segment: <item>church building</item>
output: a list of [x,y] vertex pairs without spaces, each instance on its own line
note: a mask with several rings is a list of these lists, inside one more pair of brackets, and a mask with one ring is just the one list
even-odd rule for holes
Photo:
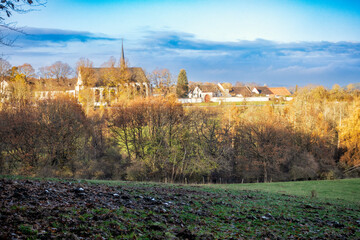
[[91,89],[94,96],[94,105],[97,106],[106,104],[106,102],[113,101],[120,91],[132,92],[132,94],[146,97],[150,95],[149,81],[148,80],[143,69],[139,67],[126,67],[123,44],[122,45],[122,50],[120,62],[120,66],[118,67],[113,66],[102,68],[88,68],[84,67],[79,70],[77,82],[75,88],[75,94],[78,95],[80,91],[87,88]]

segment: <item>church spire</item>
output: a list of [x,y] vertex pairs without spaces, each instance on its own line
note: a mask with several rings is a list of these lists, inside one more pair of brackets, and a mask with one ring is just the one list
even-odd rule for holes
[[122,40],[122,53],[121,57],[120,62],[121,67],[125,67],[125,60],[124,53],[123,42],[123,38]]

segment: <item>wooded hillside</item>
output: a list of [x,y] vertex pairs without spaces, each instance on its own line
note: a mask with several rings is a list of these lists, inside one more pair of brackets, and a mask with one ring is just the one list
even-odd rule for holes
[[359,109],[360,105],[359,91],[351,89],[334,88],[330,90],[321,87],[310,89],[299,89],[292,101],[284,106],[275,106],[270,103],[265,106],[253,106],[185,107],[176,102],[176,98],[171,96],[166,99],[161,97],[127,99],[109,108],[85,109],[73,99],[66,97],[33,102],[22,95],[13,103],[2,104],[0,114],[0,146],[1,150],[0,161],[1,174],[15,174],[35,176],[53,176],[79,178],[143,180],[171,182],[239,182],[274,181],[339,178],[346,176],[358,176],[359,157],[360,121]]

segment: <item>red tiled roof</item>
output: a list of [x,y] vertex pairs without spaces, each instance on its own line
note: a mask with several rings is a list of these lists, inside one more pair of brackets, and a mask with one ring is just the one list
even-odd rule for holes
[[283,87],[276,87],[274,88],[269,88],[273,94],[277,95],[278,96],[284,96],[291,95],[291,94],[288,90],[287,88]]

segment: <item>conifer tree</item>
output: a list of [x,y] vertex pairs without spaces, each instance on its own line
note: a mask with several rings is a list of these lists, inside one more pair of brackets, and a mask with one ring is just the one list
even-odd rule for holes
[[178,77],[177,83],[176,90],[177,97],[182,98],[186,97],[188,93],[189,89],[188,79],[187,78],[186,71],[183,69],[181,69],[179,74]]

